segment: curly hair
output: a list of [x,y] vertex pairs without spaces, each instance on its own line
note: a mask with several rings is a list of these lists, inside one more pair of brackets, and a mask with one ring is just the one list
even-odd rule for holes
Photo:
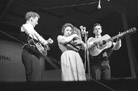
[[25,19],[28,20],[32,17],[35,18],[36,17],[40,18],[40,15],[38,13],[31,11],[29,12],[27,12],[25,16]]
[[71,27],[73,30],[74,26],[70,23],[65,23],[62,27],[61,33],[64,33],[65,28],[67,27]]

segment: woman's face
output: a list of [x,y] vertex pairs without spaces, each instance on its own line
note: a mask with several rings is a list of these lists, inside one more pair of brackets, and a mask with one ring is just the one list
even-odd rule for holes
[[65,28],[64,33],[65,36],[70,36],[72,33],[72,28],[69,26]]
[[94,27],[94,29],[93,33],[96,35],[98,35],[102,33],[102,29],[100,25],[98,25]]

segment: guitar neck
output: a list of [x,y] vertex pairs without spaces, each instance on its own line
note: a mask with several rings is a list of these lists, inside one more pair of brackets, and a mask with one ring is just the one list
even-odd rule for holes
[[121,36],[116,36],[118,35],[115,36],[111,38],[106,41],[107,42],[113,41],[115,39],[119,38]]
[[125,35],[125,34],[129,33],[126,31],[122,33],[120,34],[122,35],[119,34],[115,36],[112,37],[105,42],[113,41],[113,40]]
[[115,39],[125,35],[129,33],[135,32],[136,30],[135,26],[134,28],[128,29],[130,30],[124,31],[124,32],[113,37],[107,40],[107,42],[112,41]]

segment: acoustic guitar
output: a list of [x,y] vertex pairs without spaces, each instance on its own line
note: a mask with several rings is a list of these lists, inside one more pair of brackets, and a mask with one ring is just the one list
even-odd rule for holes
[[99,38],[93,38],[89,40],[90,45],[91,44],[89,48],[90,54],[93,56],[97,56],[98,55],[103,51],[111,47],[112,46],[112,42],[113,40],[123,36],[125,35],[136,31],[136,30],[135,26],[134,28],[132,28],[119,34],[115,36],[111,37],[107,34]]

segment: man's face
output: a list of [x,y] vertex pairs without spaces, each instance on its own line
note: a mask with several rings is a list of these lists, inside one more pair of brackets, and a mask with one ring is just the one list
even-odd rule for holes
[[101,34],[102,33],[102,29],[100,25],[98,25],[94,27],[94,29],[93,33],[96,34]]
[[38,20],[39,18],[38,17],[34,17],[34,19],[32,16],[32,24],[34,27],[38,24]]
[[69,25],[68,27],[66,27],[64,31],[64,35],[67,36],[71,35],[72,31],[72,29]]

